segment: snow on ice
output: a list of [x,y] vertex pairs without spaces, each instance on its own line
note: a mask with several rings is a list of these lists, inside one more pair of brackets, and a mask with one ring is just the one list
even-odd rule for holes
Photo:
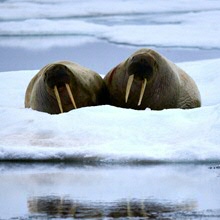
[[[4,72],[0,72],[0,159],[4,160],[23,159],[31,160],[62,159],[74,159],[109,162],[150,161],[209,161],[220,160],[220,73],[220,59],[214,59],[177,64],[194,78],[200,90],[202,99],[202,108],[189,110],[173,109],[158,111],[152,111],[148,109],[141,111],[117,108],[112,106],[103,106],[82,108],[58,115],[51,115],[24,108],[24,96],[26,88],[31,78],[36,74],[36,70]],[[220,49],[220,28],[219,24],[220,16],[220,6],[218,0],[194,1],[185,0],[179,1],[173,0],[167,1],[159,0],[146,2],[142,0],[133,1],[129,0],[109,1],[94,0],[88,1],[59,1],[42,0],[22,1],[8,0],[0,2],[0,46],[16,46],[41,48],[55,46],[72,45],[99,40],[120,44],[174,48],[200,48],[207,49]]]
[[111,106],[88,107],[75,110],[67,113],[56,115],[52,115],[24,108],[24,94],[27,86],[30,80],[37,71],[26,71],[4,72],[0,73],[1,80],[0,85],[1,89],[0,98],[1,102],[0,109],[0,119],[1,123],[0,136],[0,159],[28,159],[32,160],[59,159],[69,159],[96,160],[105,162],[114,161],[118,162],[141,161],[174,161],[178,162],[189,161],[216,161],[220,156],[220,99],[219,92],[220,76],[218,73],[220,66],[220,59],[211,60],[183,63],[178,64],[184,69],[194,78],[197,83],[201,93],[202,99],[202,107],[190,110],[172,109],[160,111],[152,111],[148,109],[140,111],[118,108]]

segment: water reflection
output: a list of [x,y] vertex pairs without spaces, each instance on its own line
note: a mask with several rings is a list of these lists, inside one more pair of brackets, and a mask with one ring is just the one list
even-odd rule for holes
[[124,199],[113,202],[97,202],[81,201],[73,200],[56,196],[45,196],[41,197],[35,197],[29,198],[28,203],[29,211],[33,214],[41,214],[45,215],[49,217],[62,218],[72,217],[77,219],[81,218],[85,219],[86,218],[94,219],[101,218],[129,218],[133,217],[137,218],[169,219],[169,217],[179,214],[188,212],[192,212],[196,207],[195,202],[187,202],[178,204],[174,204],[170,202],[166,201],[160,201],[146,200],[130,199],[132,200]]
[[102,166],[78,164],[44,163],[29,163],[25,164],[17,163],[0,163],[0,219],[49,219],[54,218],[59,219],[110,219],[114,218],[127,219],[196,219],[204,220],[214,219],[220,219],[220,211],[219,207],[220,201],[219,170],[215,164],[156,164],[124,166]]

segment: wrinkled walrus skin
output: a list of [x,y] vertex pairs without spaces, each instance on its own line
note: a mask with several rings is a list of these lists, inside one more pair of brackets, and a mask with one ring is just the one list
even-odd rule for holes
[[173,108],[178,108],[187,109],[199,107],[201,106],[201,100],[199,91],[195,83],[191,77],[180,68],[170,61],[155,51],[150,49],[140,49],[133,54],[127,59],[119,64],[107,73],[104,79],[108,89],[110,98],[110,104],[118,107],[142,110],[149,108],[153,110],[159,110]]
[[46,112],[52,114],[56,114],[69,111],[73,109],[89,106],[93,106],[105,104],[106,100],[106,88],[105,84],[103,80],[99,74],[93,71],[74,63],[67,61],[61,61],[59,62],[51,63],[42,68],[33,78],[30,82],[27,88],[25,96],[25,107],[34,109],[42,112]]

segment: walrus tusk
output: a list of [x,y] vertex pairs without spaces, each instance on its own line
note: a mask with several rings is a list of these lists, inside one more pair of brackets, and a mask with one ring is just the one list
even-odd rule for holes
[[130,91],[132,83],[134,78],[134,74],[129,76],[126,88],[125,101],[127,103],[128,98]]
[[142,80],[142,85],[139,99],[138,106],[141,105],[141,104],[143,97],[144,92],[146,87],[147,81],[147,80],[145,77],[143,81]]
[[58,90],[56,85],[55,84],[54,89],[55,95],[59,106],[60,112],[63,113],[63,110],[61,101]]
[[146,213],[145,208],[144,201],[141,201],[141,208],[143,218],[144,217],[148,217],[146,218],[150,217],[150,215]]
[[77,108],[75,102],[74,97],[73,99],[73,95],[70,88],[69,84],[65,84],[68,94],[75,109]]
[[127,215],[128,217],[132,217],[132,213],[131,209],[130,202],[131,201],[127,200]]

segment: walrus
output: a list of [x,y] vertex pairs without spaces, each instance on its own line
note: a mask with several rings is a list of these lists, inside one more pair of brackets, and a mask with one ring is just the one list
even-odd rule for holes
[[25,107],[34,109],[42,112],[46,112],[52,114],[56,114],[60,113],[67,112],[73,109],[89,106],[93,106],[105,104],[106,96],[106,92],[107,90],[104,82],[101,76],[97,73],[78,64],[68,61],[60,61],[58,62],[50,63],[44,67],[33,77],[28,86],[26,90],[25,99]]
[[109,93],[110,104],[118,107],[142,110],[149,108],[153,110],[158,110],[174,108],[178,108],[187,109],[199,107],[201,106],[201,99],[199,91],[193,79],[179,67],[157,52],[151,49],[144,48],[137,51],[125,60],[109,71],[104,78],[104,80],[107,86]]

